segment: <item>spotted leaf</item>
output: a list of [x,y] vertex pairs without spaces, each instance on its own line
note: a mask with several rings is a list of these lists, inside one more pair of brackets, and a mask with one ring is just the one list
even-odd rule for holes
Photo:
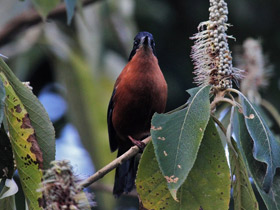
[[42,170],[43,162],[42,153],[38,145],[34,129],[31,124],[30,120],[29,115],[26,110],[21,101],[13,89],[3,72],[1,72],[0,77],[4,85],[6,93],[5,106],[5,114],[7,121],[10,139],[17,167],[24,193],[26,197],[28,203],[29,209],[40,209],[42,204],[42,193],[37,191],[42,179]]
[[152,140],[154,145],[156,157],[159,163],[160,168],[167,182],[168,187],[174,199],[176,200],[177,191],[186,179],[196,159],[198,150],[210,115],[210,105],[209,98],[210,86],[206,86],[202,87],[196,88],[187,91],[191,94],[187,107],[184,109],[171,114],[155,114],[152,120],[152,129],[151,127]]
[[160,170],[155,155],[153,145],[149,144],[146,148],[141,158],[138,170],[136,183],[137,191],[143,204],[146,209],[150,209],[159,210],[164,209],[205,210],[229,209],[230,191],[230,175],[224,150],[219,136],[215,126],[213,120],[210,120],[206,130],[198,152],[196,161],[187,178],[178,191],[178,202],[173,199],[167,187],[167,183]]
[[13,73],[3,60],[0,57],[0,69],[5,75],[11,86],[23,104],[29,115],[30,120],[32,125],[36,132],[36,137],[40,148],[43,154],[43,165],[44,169],[48,169],[51,161],[55,160],[55,133],[54,128],[52,124],[46,111],[36,96],[25,86],[22,83]]

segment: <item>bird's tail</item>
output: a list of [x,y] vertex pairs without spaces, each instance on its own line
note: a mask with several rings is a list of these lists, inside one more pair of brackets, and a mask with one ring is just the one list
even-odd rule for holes
[[[131,159],[124,161],[121,165],[116,168],[115,179],[113,191],[113,194],[117,197],[119,197],[122,193],[126,193],[130,192],[134,188],[136,175],[137,167],[137,163],[135,163],[135,157],[132,157]],[[120,148],[119,147],[118,153],[118,157],[122,155],[125,151],[124,151]]]

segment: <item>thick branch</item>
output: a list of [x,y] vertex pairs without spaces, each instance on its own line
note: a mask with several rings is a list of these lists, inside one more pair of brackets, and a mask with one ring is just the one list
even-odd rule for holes
[[[79,188],[82,188],[80,189],[87,187],[98,180],[105,176],[108,173],[120,165],[125,161],[131,158],[137,154],[138,154],[139,150],[140,149],[136,146],[133,146],[125,153],[101,169],[91,176],[84,180],[79,183]],[[146,144],[151,141],[151,136],[148,137],[141,141]]]
[[[19,33],[21,31],[26,28],[30,27],[39,23],[42,22],[42,19],[38,12],[32,8],[32,9],[26,11],[15,17],[6,23],[6,24],[0,31],[0,46],[1,46],[8,42],[13,37]],[[51,11],[47,17],[47,19],[56,19],[61,17],[66,16],[66,7],[64,3],[63,3],[59,5],[52,11]],[[85,0],[83,1],[82,2],[83,6],[85,6],[95,2],[99,0]]]

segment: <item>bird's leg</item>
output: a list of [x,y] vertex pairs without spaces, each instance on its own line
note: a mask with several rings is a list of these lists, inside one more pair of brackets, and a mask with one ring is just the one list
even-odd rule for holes
[[140,152],[143,152],[144,148],[145,148],[146,144],[141,141],[137,140],[130,136],[128,136],[128,137],[134,145],[136,145],[140,150]]

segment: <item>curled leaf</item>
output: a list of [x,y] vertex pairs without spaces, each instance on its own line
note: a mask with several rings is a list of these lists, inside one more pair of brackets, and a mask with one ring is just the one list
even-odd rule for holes
[[267,165],[265,178],[264,176],[262,187],[264,191],[268,193],[271,187],[275,173],[277,168],[280,168],[280,141],[274,137],[268,126],[252,103],[241,93],[239,92],[240,97],[246,126],[250,135],[254,142],[253,151],[253,155],[255,159],[264,163]]

